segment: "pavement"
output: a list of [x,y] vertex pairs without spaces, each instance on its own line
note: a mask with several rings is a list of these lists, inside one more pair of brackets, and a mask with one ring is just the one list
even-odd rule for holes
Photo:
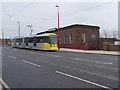
[[60,48],[60,51],[64,51],[73,52],[85,53],[94,54],[98,54],[107,55],[111,55],[120,56],[120,51],[110,51],[96,50],[84,50],[74,49],[64,48]]

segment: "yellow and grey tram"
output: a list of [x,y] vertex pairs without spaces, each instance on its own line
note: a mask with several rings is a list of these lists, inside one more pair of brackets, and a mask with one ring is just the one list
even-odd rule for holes
[[36,36],[22,37],[17,37],[12,39],[12,47],[27,48],[33,49],[46,50],[58,50],[57,35],[54,33],[44,33],[46,34],[34,35]]

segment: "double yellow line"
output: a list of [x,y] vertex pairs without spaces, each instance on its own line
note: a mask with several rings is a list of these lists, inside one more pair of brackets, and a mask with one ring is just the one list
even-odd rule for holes
[[[4,85],[5,89],[10,90],[11,90],[5,82],[0,78],[0,82]],[[4,90],[4,89],[0,84],[0,90]]]

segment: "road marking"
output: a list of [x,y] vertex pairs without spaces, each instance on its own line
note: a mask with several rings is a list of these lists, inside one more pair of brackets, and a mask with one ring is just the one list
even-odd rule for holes
[[2,86],[0,84],[0,90],[2,90]]
[[[50,64],[56,66],[65,68],[77,71],[87,73],[94,75],[101,76],[99,77],[104,77],[109,79],[118,80],[118,78],[116,78],[106,75],[108,76],[101,74],[99,74],[87,71],[78,69],[73,67],[63,66],[64,65],[59,65],[55,63],[48,62],[44,61],[40,61],[40,62]],[[37,59],[39,59],[38,57]]]
[[14,59],[15,59],[17,58],[9,55],[7,56]]
[[16,50],[18,49],[14,49],[12,50]]
[[61,57],[57,55],[46,54],[40,54],[42,55],[54,57]]
[[[4,85],[7,90],[11,90],[5,82],[0,78],[1,83]],[[1,87],[2,87],[2,86],[1,85]]]
[[51,56],[55,57],[59,57],[61,56],[53,55]]
[[32,53],[34,52],[29,52]]
[[106,64],[114,64],[112,63],[103,63]]
[[35,66],[40,67],[41,67],[41,66],[31,62],[25,61],[27,60],[22,60],[23,62],[28,63]]
[[79,58],[73,58],[73,60],[81,61],[86,62],[88,62],[100,64],[114,64],[110,62],[106,62],[106,63],[102,61],[89,60],[82,60]]
[[116,60],[114,59],[118,60],[118,56],[117,58],[111,57],[104,57],[106,56],[100,58],[111,60]]
[[73,76],[69,74],[68,74],[58,71],[55,72],[58,73],[62,75],[70,77],[84,82],[95,85],[96,86],[97,86],[108,89],[112,90],[114,90],[106,86],[95,83],[81,78],[74,76]]

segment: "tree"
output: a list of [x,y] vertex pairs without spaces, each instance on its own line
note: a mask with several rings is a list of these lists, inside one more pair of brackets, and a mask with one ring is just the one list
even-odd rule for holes
[[103,29],[101,33],[100,32],[101,36],[101,37],[108,38],[117,38],[118,36],[118,31],[116,30],[112,30],[110,31]]
[[118,31],[112,31],[112,36],[113,38],[117,38],[118,36]]

